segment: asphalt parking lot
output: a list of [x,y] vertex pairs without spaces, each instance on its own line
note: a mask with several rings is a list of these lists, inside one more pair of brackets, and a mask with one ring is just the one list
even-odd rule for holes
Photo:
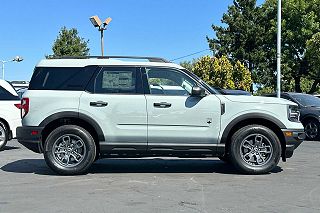
[[271,173],[266,175],[252,176],[238,174],[234,168],[216,159],[196,159],[192,160],[176,159],[106,159],[97,161],[87,175],[79,176],[56,176],[46,165],[42,156],[31,152],[21,146],[15,141],[10,141],[5,150],[0,152],[0,213],[15,212],[134,212],[140,213],[177,212],[281,212],[320,212],[320,142],[304,142],[296,151],[294,156],[285,163],[281,162],[277,168]]

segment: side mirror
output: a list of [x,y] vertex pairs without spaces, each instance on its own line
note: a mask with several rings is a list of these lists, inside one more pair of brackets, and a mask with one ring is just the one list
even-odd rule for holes
[[205,89],[201,87],[195,86],[193,87],[192,88],[191,96],[199,97],[203,97],[206,96],[205,91]]

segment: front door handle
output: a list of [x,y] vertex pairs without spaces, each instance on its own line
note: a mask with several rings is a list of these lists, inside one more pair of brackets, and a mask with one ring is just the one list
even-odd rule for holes
[[106,102],[100,101],[96,101],[98,102],[90,102],[90,106],[97,107],[104,107],[108,105],[108,103]]
[[167,108],[171,107],[171,104],[166,102],[162,102],[158,103],[154,103],[154,107],[159,108]]

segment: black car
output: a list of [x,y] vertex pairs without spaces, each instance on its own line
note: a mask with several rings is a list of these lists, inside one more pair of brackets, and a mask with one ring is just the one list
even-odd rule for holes
[[223,89],[219,87],[211,87],[213,88],[218,92],[221,94],[226,95],[240,95],[251,96],[252,94],[250,92],[242,90],[234,89]]
[[[300,120],[304,126],[307,139],[312,140],[320,140],[320,99],[312,95],[300,93],[285,92],[281,94],[281,98],[283,98],[294,102],[298,104],[300,112]],[[263,96],[275,97],[277,95],[275,94],[267,94]]]

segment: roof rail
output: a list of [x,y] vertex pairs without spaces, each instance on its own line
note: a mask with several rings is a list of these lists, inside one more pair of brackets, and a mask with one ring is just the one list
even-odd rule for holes
[[159,57],[151,57],[133,56],[71,56],[51,57],[49,55],[48,59],[89,59],[93,58],[98,59],[134,59],[143,60],[147,60],[150,62],[171,63],[167,60]]

